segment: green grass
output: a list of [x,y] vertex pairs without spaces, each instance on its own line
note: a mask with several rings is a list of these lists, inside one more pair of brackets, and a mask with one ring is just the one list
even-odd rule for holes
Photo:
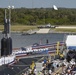
[[[21,31],[21,32],[30,30],[30,29],[34,30],[32,29],[37,29],[37,26],[25,25],[11,25],[11,31]],[[76,32],[76,29],[66,29],[60,28],[62,29],[58,28],[60,29],[52,29],[56,32]],[[0,31],[3,31],[4,29],[4,25],[0,25]]]
[[14,31],[26,31],[32,29],[37,29],[37,27],[35,26],[25,26],[21,25],[17,25],[15,26],[11,26],[11,30]]
[[[32,29],[37,29],[37,26],[32,26],[20,25],[12,25],[11,27],[11,31],[26,31]],[[4,26],[2,25],[0,25],[0,31],[3,31],[4,30]]]
[[3,31],[4,28],[3,25],[0,25],[0,31]]
[[76,29],[66,29],[60,28],[62,29],[55,29],[56,32],[76,32]]

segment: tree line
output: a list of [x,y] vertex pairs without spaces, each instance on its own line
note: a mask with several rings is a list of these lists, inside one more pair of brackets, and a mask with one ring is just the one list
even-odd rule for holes
[[[25,25],[42,25],[50,23],[50,24],[55,25],[76,25],[76,9],[72,8],[59,8],[57,11],[52,8],[32,8],[34,9],[28,8],[14,8],[16,9],[11,9],[11,21],[12,25],[18,25],[16,24]],[[4,11],[5,9],[4,8],[0,8],[0,24],[1,26],[4,22]],[[8,8],[7,11],[8,13]]]

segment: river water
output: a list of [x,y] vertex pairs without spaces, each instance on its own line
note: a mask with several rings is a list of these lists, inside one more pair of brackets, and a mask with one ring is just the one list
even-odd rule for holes
[[[25,47],[25,46],[28,46],[34,44],[34,43],[40,43],[40,40],[42,44],[46,44],[46,41],[48,39],[48,41],[49,43],[53,43],[58,41],[63,41],[65,36],[65,33],[48,33],[48,34],[33,34],[33,35],[21,35],[21,33],[13,33],[11,34],[12,40],[13,41],[13,48],[20,48],[20,47]],[[11,67],[10,68],[8,68],[6,66],[4,66],[1,68],[0,75],[2,74],[2,75],[4,75],[4,74],[10,74],[13,75],[13,74],[15,75],[15,74],[17,74],[19,71],[22,71],[23,70],[23,68],[21,69],[21,66],[17,66],[15,67],[15,66],[13,66],[13,69],[11,69]],[[33,59],[22,59],[22,61],[20,61],[20,63],[19,63],[20,65],[23,65],[26,64],[28,65],[31,64],[31,62],[36,60],[36,61],[39,59],[37,58],[37,60],[36,60],[36,58],[33,58]],[[2,33],[0,33],[0,42],[1,42],[1,40],[3,38],[3,34]],[[0,43],[0,48],[1,48],[1,43]],[[25,68],[27,67],[24,66]],[[18,71],[18,72],[15,71]],[[26,60],[28,60],[26,61]],[[22,61],[23,61],[23,62]],[[18,64],[18,63],[17,63]],[[23,66],[22,66],[23,67]],[[7,72],[6,72],[7,71]]]
[[[31,45],[35,43],[40,43],[41,41],[41,44],[46,44],[46,40],[48,39],[49,43],[54,43],[58,41],[63,41],[66,33],[52,33],[44,34],[40,34],[26,35],[21,35],[21,33],[11,33],[11,37],[13,42],[13,48],[18,48],[27,46]],[[0,35],[0,43],[2,38],[3,38],[3,34],[1,32]],[[1,48],[1,42],[0,44],[0,50]]]

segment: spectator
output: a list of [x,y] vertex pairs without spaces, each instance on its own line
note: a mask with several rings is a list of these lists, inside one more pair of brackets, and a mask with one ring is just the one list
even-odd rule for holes
[[48,73],[50,74],[48,75],[51,75],[52,71],[50,68]]
[[37,72],[35,67],[34,72],[34,74],[37,75]]
[[60,75],[59,71],[58,73],[54,74],[56,75]]

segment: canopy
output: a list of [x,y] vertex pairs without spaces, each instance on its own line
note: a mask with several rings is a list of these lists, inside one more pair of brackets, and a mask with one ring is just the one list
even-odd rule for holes
[[67,35],[66,41],[66,45],[68,49],[72,50],[76,50],[76,35]]

